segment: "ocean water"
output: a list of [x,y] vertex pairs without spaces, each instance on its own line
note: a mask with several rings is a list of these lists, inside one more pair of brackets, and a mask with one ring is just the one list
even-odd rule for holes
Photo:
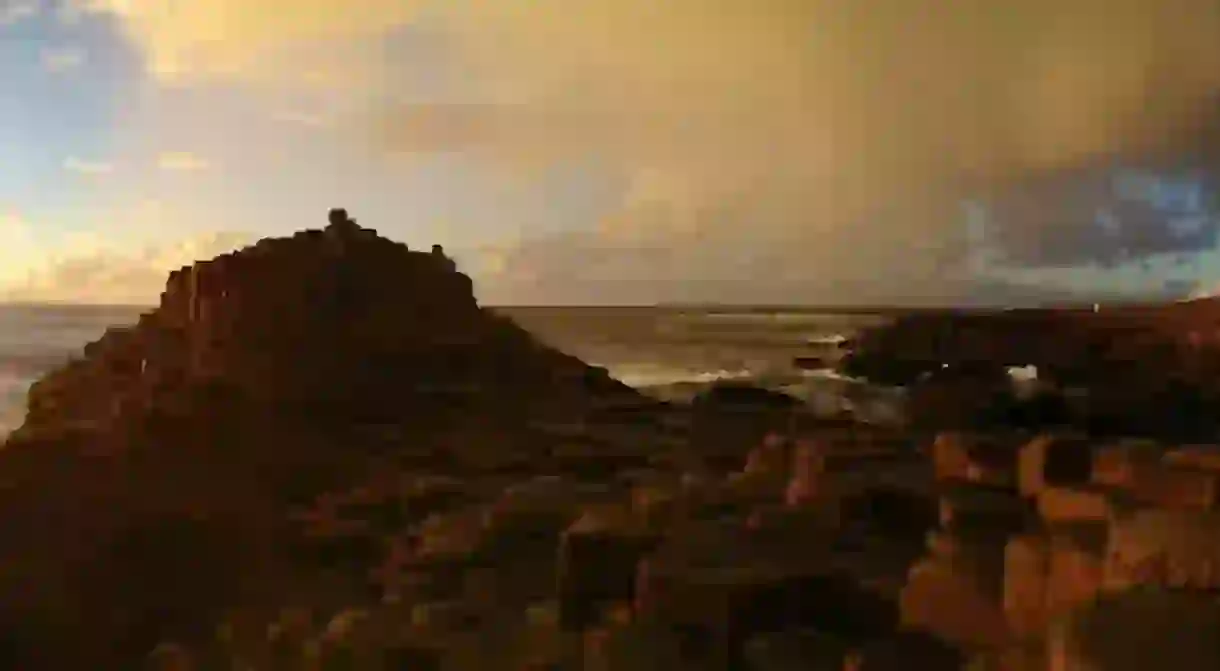
[[[892,415],[892,403],[882,391],[836,376],[829,370],[800,370],[793,366],[794,356],[819,356],[833,361],[840,341],[862,327],[882,322],[886,317],[833,314],[791,310],[638,308],[497,308],[547,343],[595,365],[606,367],[613,376],[650,394],[669,399],[687,398],[719,379],[749,380],[796,395],[818,408],[830,412],[846,405],[863,414]],[[22,422],[27,388],[40,375],[60,365],[109,327],[134,323],[143,309],[131,307],[0,305],[0,435]]]
[[[834,374],[831,367],[841,352],[839,344],[858,330],[893,319],[888,315],[841,314],[817,310],[754,308],[691,309],[663,308],[533,307],[501,310],[541,339],[589,363],[607,368],[613,376],[649,394],[671,400],[685,400],[720,379],[747,381],[799,397],[819,411],[829,413],[847,409],[866,420],[887,422],[901,419],[901,392],[880,388]],[[827,366],[804,370],[793,365],[795,357],[819,357]]]
[[74,355],[78,355],[84,345],[102,335],[108,326],[134,323],[142,309],[128,307],[21,305],[0,305],[0,436],[20,425],[24,416],[26,393],[30,384],[44,373],[61,365]]

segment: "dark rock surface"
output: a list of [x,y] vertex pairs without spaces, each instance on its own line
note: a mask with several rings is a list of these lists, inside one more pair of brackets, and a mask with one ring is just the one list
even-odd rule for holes
[[[914,400],[913,419],[933,427],[1024,425],[1043,428],[1071,425],[1097,435],[1142,435],[1171,439],[1213,439],[1220,431],[1220,341],[1220,300],[1208,299],[1156,306],[1124,306],[1094,310],[1060,309],[1013,310],[994,312],[924,312],[903,317],[857,335],[839,366],[845,373],[881,383],[907,386]],[[1035,366],[1047,390],[1033,399],[1017,399],[1005,381],[1007,367]]]
[[739,382],[719,382],[695,396],[691,404],[691,443],[703,463],[719,472],[740,468],[748,450],[759,443],[767,433],[787,430],[806,414],[804,404],[790,395]]

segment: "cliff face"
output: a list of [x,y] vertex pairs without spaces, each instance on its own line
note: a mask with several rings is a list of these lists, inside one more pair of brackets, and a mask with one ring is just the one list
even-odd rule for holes
[[0,528],[5,538],[0,570],[0,666],[28,668],[115,668],[166,636],[204,636],[224,606],[274,603],[319,584],[299,560],[302,528],[291,514],[328,494],[401,473],[492,469],[523,460],[546,470],[550,446],[540,425],[614,421],[622,407],[645,403],[633,390],[573,358],[542,345],[515,324],[478,306],[470,282],[439,249],[422,254],[342,220],[323,230],[310,230],[251,246],[171,273],[159,305],[130,327],[111,329],[71,363],[43,378],[29,390],[28,417],[0,451]]

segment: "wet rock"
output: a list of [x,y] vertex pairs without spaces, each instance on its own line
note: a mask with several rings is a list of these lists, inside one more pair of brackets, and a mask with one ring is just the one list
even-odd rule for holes
[[901,595],[901,618],[904,626],[923,629],[956,646],[967,648],[995,648],[1004,644],[1011,633],[1000,602],[986,587],[955,569],[949,562],[926,560],[913,567]]
[[945,529],[1001,535],[1022,530],[1030,523],[1032,517],[1029,502],[1021,498],[1016,491],[1009,488],[969,483],[960,483],[942,486],[940,494],[939,508],[940,526]]
[[789,506],[796,507],[812,505],[818,501],[822,492],[820,486],[825,466],[826,445],[814,442],[800,442],[794,447],[792,474],[785,493],[785,501]]
[[842,671],[848,648],[843,642],[831,636],[808,630],[794,630],[785,632],[758,635],[745,643],[743,657],[748,671]]
[[889,636],[869,643],[856,651],[853,671],[904,671],[909,668],[932,671],[958,671],[964,668],[965,656],[961,650],[933,635],[918,631],[901,631]]
[[759,444],[768,433],[786,431],[793,425],[804,406],[800,400],[785,394],[742,383],[720,382],[697,395],[691,403],[692,420],[691,447],[719,472],[740,468],[745,454],[753,447]]
[[387,669],[408,669],[412,671],[440,671],[443,667],[443,653],[434,646],[421,645],[399,644],[388,648],[383,656]]
[[678,626],[705,632],[717,644],[717,656],[731,668],[739,668],[744,642],[756,634],[805,627],[843,636],[847,641],[859,641],[890,631],[897,622],[897,607],[884,596],[860,587],[853,579],[829,569],[825,562],[794,562],[790,552],[764,544],[748,527],[726,521],[703,523],[672,535],[656,552],[641,564],[637,592],[637,612],[640,617],[653,617]]
[[414,606],[411,612],[411,624],[426,631],[439,633],[474,629],[479,622],[480,618],[468,605],[460,601],[439,601],[420,603]]
[[1091,441],[1081,435],[1043,435],[1029,442],[1019,450],[1018,463],[1018,488],[1023,496],[1036,496],[1041,489],[1048,486],[1080,485],[1089,482],[1092,476],[1094,456]]
[[636,570],[641,558],[657,544],[657,537],[645,529],[629,512],[602,509],[588,512],[566,530],[561,541],[557,575],[561,626],[567,629],[580,630],[596,623],[602,605],[616,601],[633,601],[635,596]]
[[594,647],[586,657],[587,668],[603,671],[683,671],[700,668],[692,661],[689,646],[684,646],[683,634],[663,624],[653,621],[642,621],[604,631],[603,642]]
[[897,543],[920,543],[928,532],[937,526],[939,519],[937,501],[927,496],[893,486],[876,486],[863,489],[844,498],[839,504],[840,524],[869,536],[884,538]]
[[1220,513],[1147,509],[1116,520],[1111,527],[1106,555],[1105,581],[1107,588],[1120,589],[1140,585],[1159,585],[1209,590],[1220,587]]
[[1048,647],[1052,669],[1102,669],[1120,671],[1154,668],[1208,669],[1220,667],[1220,648],[1214,634],[1220,628],[1220,608],[1214,596],[1205,593],[1171,592],[1146,589],[1104,595],[1094,602],[1081,608],[1070,618],[1052,630]]
[[967,367],[938,368],[921,377],[908,390],[906,410],[910,422],[915,428],[933,431],[940,430],[971,430],[990,429],[1009,424],[1009,415],[1015,411],[1017,400],[1006,370],[1000,365],[979,365]]
[[177,644],[171,643],[164,643],[159,645],[149,654],[145,668],[151,671],[193,671],[197,668],[193,657],[188,650]]
[[696,408],[730,412],[738,411],[747,413],[762,410],[773,410],[785,412],[801,406],[800,401],[788,395],[743,383],[719,382],[695,397],[693,404]]
[[807,355],[795,357],[792,362],[793,366],[802,370],[821,370],[829,367],[831,362],[826,358],[819,356]]

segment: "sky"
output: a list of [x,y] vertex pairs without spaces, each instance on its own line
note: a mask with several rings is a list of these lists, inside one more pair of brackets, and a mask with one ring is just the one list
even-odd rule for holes
[[1038,301],[1173,297],[1220,288],[1220,4],[1212,0],[994,0],[984,3],[907,0],[0,0],[0,291],[0,300],[155,303],[168,270],[267,237],[324,225],[327,208],[343,206],[363,225],[419,248],[440,242],[473,278],[486,304],[713,302],[788,304],[1003,304]]

